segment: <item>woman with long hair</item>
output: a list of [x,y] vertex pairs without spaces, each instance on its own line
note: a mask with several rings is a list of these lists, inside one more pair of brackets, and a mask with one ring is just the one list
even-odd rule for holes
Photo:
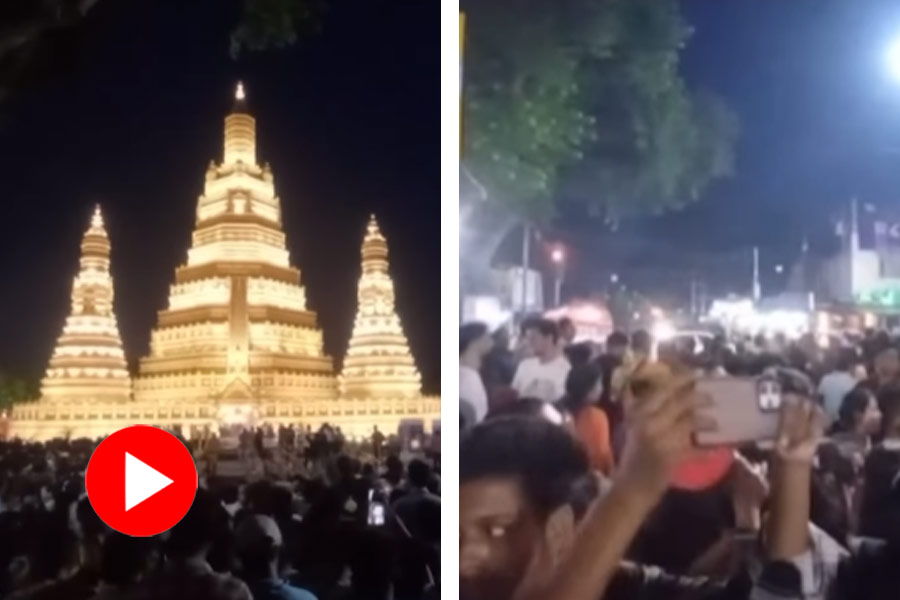
[[597,405],[603,390],[602,385],[602,371],[593,365],[582,365],[572,369],[567,378],[565,387],[566,393],[559,403],[559,407],[571,416],[574,434],[586,449],[592,468],[607,475],[612,473],[614,462],[610,441],[610,428],[606,414]]

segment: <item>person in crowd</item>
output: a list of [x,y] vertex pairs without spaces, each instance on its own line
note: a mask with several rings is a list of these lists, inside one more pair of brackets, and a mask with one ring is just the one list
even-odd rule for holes
[[348,565],[351,576],[351,584],[349,593],[344,596],[348,600],[393,600],[393,584],[391,574],[395,568],[394,561],[393,548],[389,540],[379,532],[370,530],[359,532],[353,538],[348,560]]
[[237,554],[241,567],[241,576],[250,589],[254,600],[316,600],[315,596],[308,591],[301,588],[292,586],[281,579],[279,571],[279,558],[283,545],[281,532],[275,520],[265,515],[252,514],[245,516],[237,525],[235,532],[235,542]]
[[526,359],[534,356],[534,348],[530,342],[528,334],[529,330],[535,327],[537,323],[543,320],[542,316],[538,314],[532,314],[524,317],[519,324],[519,333],[515,340],[515,344],[513,348],[513,353],[514,359],[517,364]]
[[219,501],[207,491],[201,488],[197,492],[192,505],[185,517],[172,529],[166,545],[168,560],[161,573],[150,579],[148,583],[149,593],[154,597],[169,600],[204,598],[212,600],[252,600],[252,595],[247,585],[237,578],[229,574],[215,572],[206,559],[227,519],[227,514]]
[[240,456],[242,460],[249,461],[252,453],[251,449],[253,442],[253,434],[250,428],[245,427],[241,429],[239,436]]
[[650,359],[652,355],[653,339],[648,331],[640,329],[633,333],[631,337],[631,351],[635,364],[639,364],[644,361]]
[[900,473],[900,387],[887,387],[879,393],[878,402],[882,412],[882,440],[866,457],[863,472],[863,482],[862,499],[860,505],[860,521],[859,534],[866,537],[877,538],[900,538],[900,500],[894,492],[895,484]]
[[510,386],[515,373],[516,365],[516,360],[511,347],[508,327],[504,325],[497,328],[492,334],[492,341],[491,348],[482,361],[481,374],[490,399],[496,391]]
[[[611,394],[614,401],[621,400],[622,392],[625,383],[637,369],[641,368],[646,363],[653,362],[653,339],[646,330],[637,330],[631,335],[629,351],[625,353],[620,366],[615,369],[612,375],[610,383]],[[612,422],[617,423],[621,417],[621,413],[615,416]]]
[[207,477],[215,477],[217,474],[217,468],[220,449],[219,439],[217,435],[214,433],[208,437],[204,446],[204,456],[206,461],[207,473]]
[[376,460],[380,460],[382,456],[384,445],[386,439],[383,433],[379,430],[377,425],[373,426],[373,430],[371,438],[373,454]]
[[417,540],[426,540],[426,528],[422,521],[422,517],[425,504],[440,507],[440,498],[429,490],[429,485],[432,480],[432,470],[424,461],[413,459],[408,466],[407,488],[401,496],[393,501],[391,508],[393,520],[401,531],[406,535]]
[[605,351],[604,355],[617,359],[621,362],[627,353],[629,348],[629,340],[628,335],[621,331],[614,331],[607,337],[605,345]]
[[852,374],[852,372],[858,359],[854,348],[840,348],[837,354],[833,370],[826,374],[821,380],[818,387],[818,392],[821,397],[826,415],[832,423],[837,421],[843,399],[858,383]]
[[599,406],[606,412],[611,424],[617,424],[621,419],[620,411],[614,404],[612,385],[614,372],[622,365],[628,351],[629,341],[628,337],[624,332],[616,331],[607,336],[604,352],[596,359],[596,363],[601,372],[602,382],[602,391]]
[[573,321],[568,317],[564,317],[558,320],[559,342],[563,348],[571,345],[575,343],[576,332],[576,328]]
[[561,398],[565,392],[565,381],[571,367],[559,348],[558,341],[559,337],[556,323],[546,318],[529,322],[524,331],[533,356],[522,360],[517,369],[513,381],[512,386],[520,397],[533,397],[549,402],[555,402]]
[[[810,508],[809,486],[823,417],[816,417],[814,410],[806,410],[783,422],[775,453],[776,464],[765,546],[769,563],[763,568],[763,576],[772,575],[770,585],[766,589],[766,597],[775,600],[799,600],[809,598],[822,598],[828,600],[886,600],[896,597],[899,588],[897,567],[900,556],[900,537],[894,536],[881,541],[862,544],[852,552],[824,553],[818,540],[809,534],[808,523]],[[900,486],[894,486],[895,500],[894,511],[900,510]]]
[[864,386],[859,386],[846,395],[842,401],[838,415],[838,421],[834,423],[829,431],[829,437],[832,442],[837,445],[842,454],[850,459],[860,467],[863,458],[870,448],[872,439],[881,429],[881,414],[875,394]]
[[585,343],[571,344],[564,347],[563,352],[566,359],[572,367],[588,365],[592,361],[593,350],[590,344],[586,342]]
[[111,532],[105,539],[103,544],[101,566],[101,582],[92,600],[143,600],[147,597],[146,590],[143,585],[154,569],[160,556],[156,539],[129,536],[118,532]]
[[877,353],[874,358],[873,365],[873,372],[869,384],[875,393],[882,388],[898,382],[898,378],[900,378],[900,353],[896,347],[892,345],[884,345]]
[[592,365],[586,365],[573,368],[568,375],[566,383],[566,393],[558,405],[571,416],[576,437],[586,449],[591,467],[607,476],[611,475],[614,461],[611,448],[609,423],[605,413],[597,406],[602,390],[601,371]]
[[[85,497],[73,504],[74,517],[73,521],[78,541],[78,561],[74,572],[37,583],[10,596],[10,598],[17,600],[52,600],[56,598],[65,598],[75,600],[86,600],[92,597],[100,580],[103,542],[110,530],[99,518],[87,498]],[[11,534],[6,540],[12,540]]]
[[501,598],[617,599],[697,597],[744,598],[751,584],[745,575],[726,581],[671,576],[649,568],[620,562],[625,549],[667,486],[672,467],[690,450],[691,430],[697,426],[696,397],[687,392],[686,381],[674,381],[643,402],[633,421],[626,459],[613,486],[601,502],[595,503],[597,481],[591,474],[587,457],[576,441],[561,428],[545,420],[518,416],[486,421],[463,436],[460,451],[460,597],[469,600]]
[[343,509],[344,517],[354,521],[361,525],[365,524],[368,518],[369,502],[369,491],[371,487],[361,476],[362,465],[359,460],[346,455],[342,455],[337,458],[336,464],[338,476],[335,489],[339,495]]
[[491,349],[493,341],[488,332],[487,326],[482,323],[469,323],[461,326],[459,332],[459,386],[460,400],[468,404],[474,413],[475,422],[466,424],[471,425],[482,420],[488,412],[488,395],[480,371],[485,357]]

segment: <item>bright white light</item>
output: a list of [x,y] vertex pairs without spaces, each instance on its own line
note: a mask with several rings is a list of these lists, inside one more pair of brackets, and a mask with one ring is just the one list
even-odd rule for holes
[[775,272],[779,274],[781,274],[782,273],[784,269],[783,265],[779,264],[775,266]]
[[618,275],[615,273],[613,273],[610,277],[610,282],[614,284],[618,282]]
[[667,321],[657,321],[652,328],[652,334],[654,339],[659,342],[665,342],[670,340],[675,336],[676,331],[673,325]]
[[238,82],[235,93],[235,99],[240,101],[245,99],[245,93],[244,88],[242,82]]
[[562,263],[565,257],[563,249],[556,247],[558,248],[554,248],[551,254],[551,258],[553,262],[558,264]]
[[554,407],[551,403],[545,403],[542,407],[541,412],[541,416],[555,425],[564,425],[564,418],[561,412]]
[[900,39],[897,39],[889,46],[886,57],[887,67],[891,75],[900,82]]

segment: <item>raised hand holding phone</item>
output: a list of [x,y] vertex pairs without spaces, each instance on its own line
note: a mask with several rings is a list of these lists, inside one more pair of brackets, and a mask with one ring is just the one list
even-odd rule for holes
[[[709,398],[696,392],[694,378],[690,376],[657,377],[647,386],[626,386],[628,432],[622,459],[616,478],[626,486],[634,486],[635,491],[648,494],[655,500],[667,489],[675,467],[695,451],[694,436],[702,431],[715,431],[716,424],[713,419],[700,413],[701,409],[709,404]],[[646,381],[639,369],[635,374],[635,381]],[[638,388],[642,392],[634,393],[633,388]]]

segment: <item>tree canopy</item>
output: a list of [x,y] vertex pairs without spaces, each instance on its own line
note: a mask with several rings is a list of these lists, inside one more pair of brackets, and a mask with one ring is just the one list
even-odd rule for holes
[[236,56],[242,51],[260,51],[287,46],[294,43],[302,36],[317,31],[320,27],[327,0],[243,0],[244,4],[243,16],[231,35],[231,55]]
[[465,65],[465,163],[487,190],[492,201],[531,221],[551,217],[560,198],[575,200],[609,221],[677,208],[696,200],[711,181],[732,173],[733,149],[738,133],[737,119],[715,95],[691,93],[679,73],[680,54],[691,33],[673,0],[498,0],[472,3],[467,9],[467,35]]
[[[0,102],[13,93],[30,86],[52,79],[71,66],[73,44],[85,19],[102,0],[14,0],[0,3]],[[223,47],[223,52],[230,50],[233,59],[243,52],[252,52],[284,47],[319,29],[329,0],[222,0],[222,10],[235,18],[230,34],[230,49]]]
[[39,394],[39,382],[35,379],[16,376],[4,371],[0,371],[0,413],[9,410],[15,404],[36,399]]

